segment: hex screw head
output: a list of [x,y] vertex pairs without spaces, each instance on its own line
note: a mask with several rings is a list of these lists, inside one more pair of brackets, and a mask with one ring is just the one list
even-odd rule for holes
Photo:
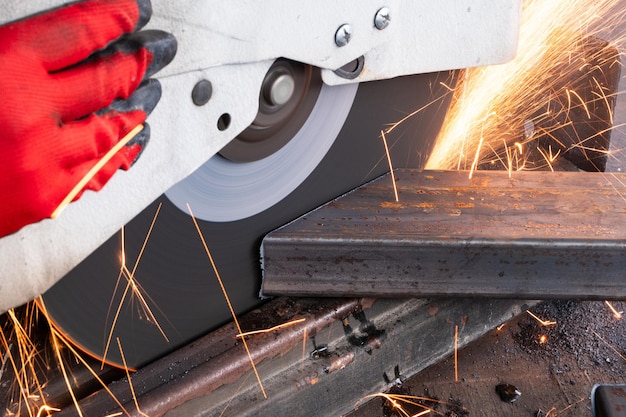
[[379,30],[382,30],[389,26],[389,25],[391,21],[390,11],[388,7],[381,7],[377,12],[375,16],[374,23],[375,27]]
[[335,36],[335,42],[338,47],[342,47],[347,45],[350,41],[352,36],[352,29],[351,25],[347,24],[343,24],[337,29]]
[[210,81],[206,80],[201,80],[196,84],[192,90],[192,99],[193,103],[197,106],[202,106],[206,104],[210,99],[212,95],[212,85]]

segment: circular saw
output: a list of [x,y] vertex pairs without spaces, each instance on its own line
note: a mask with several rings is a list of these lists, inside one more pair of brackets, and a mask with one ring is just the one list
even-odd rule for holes
[[[234,309],[239,314],[259,305],[260,275],[259,251],[261,238],[270,231],[390,170],[379,131],[424,106],[429,106],[388,135],[391,157],[399,166],[421,168],[441,124],[451,96],[448,86],[455,81],[453,72],[404,77],[367,84],[330,87],[322,84],[318,76],[313,77],[311,88],[318,97],[311,109],[304,99],[295,110],[308,112],[299,130],[276,151],[261,159],[244,162],[229,159],[231,150],[217,154],[190,176],[166,192],[54,286],[43,297],[48,313],[56,325],[83,349],[114,364],[123,364],[115,339],[121,339],[127,365],[138,367],[196,338],[231,319],[229,309],[191,215],[196,218]],[[237,146],[246,157],[257,151],[246,149],[246,136],[242,135]],[[268,151],[253,140],[249,146],[264,154]]]
[[[232,319],[210,261],[214,261],[234,311],[239,314],[258,306],[261,273],[259,245],[264,234],[388,171],[385,138],[394,167],[423,167],[448,108],[457,73],[447,70],[508,61],[514,54],[520,1],[474,1],[467,5],[448,0],[429,4],[395,4],[387,6],[371,1],[342,4],[326,1],[298,5],[282,1],[257,3],[231,1],[228,8],[218,7],[217,1],[154,2],[153,26],[173,32],[179,41],[179,55],[162,76],[163,100],[150,119],[153,135],[151,145],[130,172],[118,174],[104,190],[70,205],[58,220],[41,222],[3,240],[0,250],[8,261],[6,274],[31,277],[33,284],[18,297],[32,297],[43,291],[42,303],[55,326],[86,351],[108,363],[138,368]],[[27,14],[29,5],[17,5],[9,10],[17,16]],[[7,297],[2,307],[9,308],[18,300]],[[49,0],[36,7],[54,6],[55,1]]]

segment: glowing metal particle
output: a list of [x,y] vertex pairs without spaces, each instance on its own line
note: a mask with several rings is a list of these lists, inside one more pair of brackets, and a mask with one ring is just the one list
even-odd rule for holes
[[126,374],[129,386],[136,409],[139,414],[145,417],[149,417],[148,415],[142,412],[139,406],[137,398],[132,382],[128,367],[127,366],[120,339],[116,338],[119,350]]
[[277,325],[267,329],[263,329],[259,330],[246,332],[237,334],[235,337],[240,338],[247,336],[256,334],[269,333],[288,327],[304,322],[307,319],[301,318],[302,319],[297,319],[289,322]]
[[66,206],[75,199],[75,198],[84,188],[87,184],[111,159],[116,154],[138,134],[144,129],[143,125],[139,125],[134,128],[108,151],[85,175],[72,189],[50,216],[53,219],[57,218]]
[[149,305],[147,301],[152,301],[142,288],[135,278],[135,274],[148,242],[163,204],[159,204],[155,213],[132,270],[129,270],[126,264],[125,235],[124,228],[121,229],[121,264],[119,273],[109,308],[109,313],[112,309],[113,301],[123,278],[127,281],[123,291],[106,338],[105,347],[102,357],[102,368],[106,360],[110,345],[121,310],[126,300],[126,297],[130,291],[131,298],[136,298],[139,302],[140,307],[150,323],[153,323],[161,334],[165,341],[169,341],[167,336]]
[[[626,37],[621,22],[625,13],[619,0],[573,0],[561,3],[548,0],[524,0],[517,57],[508,64],[467,70],[457,89],[453,103],[426,168],[431,169],[468,169],[472,171],[485,160],[492,148],[497,152],[507,151],[498,144],[504,139],[505,143],[512,143],[522,136],[537,141],[542,137],[554,139],[554,131],[567,129],[567,134],[577,135],[572,114],[575,114],[581,125],[593,122],[594,114],[612,124],[615,93],[607,86],[613,82],[619,65],[619,52],[609,44],[592,38],[606,28],[612,28],[614,43],[622,42]],[[596,149],[597,140],[602,133],[587,133],[570,138],[577,141],[566,145],[562,151],[574,150],[582,156],[594,154],[599,157],[605,149]],[[586,163],[590,168],[596,164],[591,160]],[[496,145],[490,146],[486,143],[491,141]]]
[[[187,207],[193,222],[197,230],[205,251],[210,262],[230,311],[234,322],[240,335],[243,333],[231,302],[212,256],[198,223],[188,203]],[[245,338],[242,338],[242,343],[246,351],[264,398],[268,398],[253,359],[247,344]]]
[[605,303],[611,311],[616,319],[620,321],[623,316],[623,314],[621,311],[617,311],[613,305],[608,301],[605,301]]
[[387,141],[385,136],[385,132],[382,130],[380,131],[382,140],[384,145],[390,173],[394,192],[395,200],[397,202],[399,202],[399,198],[398,193],[396,182],[394,175],[393,165],[392,163],[390,154]]
[[458,325],[455,326],[454,347],[454,368],[455,382],[459,382],[458,373]]
[[526,310],[527,313],[536,320],[543,326],[549,327],[550,326],[556,325],[558,323],[555,321],[543,320],[529,310]]
[[621,353],[605,339],[602,336],[592,329],[588,329],[595,335],[612,350],[623,360],[626,362],[626,357]]

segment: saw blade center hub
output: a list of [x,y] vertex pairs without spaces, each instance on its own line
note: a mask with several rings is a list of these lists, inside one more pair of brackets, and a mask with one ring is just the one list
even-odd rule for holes
[[266,100],[272,105],[277,106],[281,106],[287,103],[293,96],[295,89],[295,80],[291,74],[284,73],[273,77],[264,83],[263,93]]

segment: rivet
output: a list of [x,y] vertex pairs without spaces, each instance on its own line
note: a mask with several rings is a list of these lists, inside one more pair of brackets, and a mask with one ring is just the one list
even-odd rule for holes
[[192,91],[192,100],[195,105],[200,106],[207,104],[210,99],[212,95],[212,85],[210,81],[206,80],[201,80],[195,85]]

